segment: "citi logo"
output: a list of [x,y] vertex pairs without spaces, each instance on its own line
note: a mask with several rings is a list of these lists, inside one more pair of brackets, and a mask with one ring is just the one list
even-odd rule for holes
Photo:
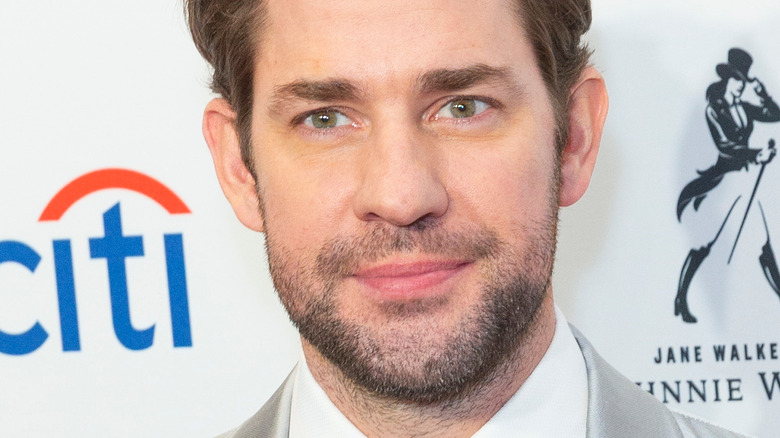
[[[128,350],[144,350],[153,344],[156,324],[140,329],[134,326],[131,319],[126,259],[143,257],[152,244],[164,247],[164,262],[167,275],[167,288],[174,347],[191,347],[192,343],[183,241],[182,233],[170,233],[159,236],[126,235],[123,230],[121,204],[117,202],[102,214],[103,234],[88,238],[89,257],[94,261],[103,261],[107,271],[112,325],[117,339]],[[90,260],[74,260],[71,239],[53,239],[51,251],[38,251],[26,243],[16,240],[0,240],[0,268],[5,264],[20,265],[32,275],[48,275],[36,271],[43,257],[52,256],[53,261],[62,349],[67,352],[81,350],[76,283],[74,279],[74,263],[84,263]],[[39,217],[38,222],[59,221],[74,204],[91,194],[106,189],[125,189],[146,196],[172,215],[187,214],[191,211],[176,194],[160,182],[142,173],[125,169],[102,169],[82,175],[63,187],[48,203]],[[9,333],[4,331],[0,320],[0,353],[15,355],[27,355],[43,346],[50,334],[37,319],[29,329],[20,333]],[[25,293],[23,289],[13,293]],[[0,276],[0,286],[4,282]]]

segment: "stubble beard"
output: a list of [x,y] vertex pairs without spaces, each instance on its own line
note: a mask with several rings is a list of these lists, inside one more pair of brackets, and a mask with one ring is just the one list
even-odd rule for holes
[[[338,237],[326,242],[318,252],[315,261],[307,263],[276,241],[272,226],[266,229],[266,246],[273,283],[291,319],[303,338],[339,369],[348,380],[374,396],[410,403],[427,404],[453,401],[465,397],[471,389],[487,383],[516,356],[520,348],[532,335],[530,331],[550,285],[557,229],[557,206],[552,206],[542,220],[517,231],[528,237],[523,248],[516,248],[500,240],[495,232],[485,226],[448,230],[436,219],[426,218],[408,227],[401,228],[377,224],[358,237]],[[445,333],[435,333],[435,319],[429,316],[448,304],[448,296],[381,306],[382,316],[393,321],[392,327],[384,330],[346,319],[339,311],[339,285],[362,264],[380,260],[389,254],[418,253],[473,260],[482,273],[480,299],[472,304],[462,319]],[[405,324],[422,332],[410,333],[403,329]]]

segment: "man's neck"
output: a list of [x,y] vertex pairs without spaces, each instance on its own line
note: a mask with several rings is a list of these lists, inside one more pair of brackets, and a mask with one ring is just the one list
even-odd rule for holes
[[518,390],[535,368],[549,347],[555,330],[555,316],[552,298],[549,294],[540,307],[539,313],[514,352],[489,378],[473,387],[464,395],[454,400],[447,400],[440,403],[422,404],[395,400],[379,397],[354,384],[335,366],[304,340],[303,345],[304,354],[312,375],[338,409],[367,437],[469,437],[478,431]]

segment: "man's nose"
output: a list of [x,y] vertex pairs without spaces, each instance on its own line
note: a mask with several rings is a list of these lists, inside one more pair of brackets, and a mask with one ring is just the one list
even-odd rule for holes
[[394,125],[375,131],[365,149],[362,158],[362,177],[354,197],[354,212],[361,221],[384,221],[395,226],[408,226],[426,217],[439,217],[445,214],[449,206],[449,198],[442,176],[446,162],[440,152],[435,146],[435,140],[423,132],[412,127],[401,127]]

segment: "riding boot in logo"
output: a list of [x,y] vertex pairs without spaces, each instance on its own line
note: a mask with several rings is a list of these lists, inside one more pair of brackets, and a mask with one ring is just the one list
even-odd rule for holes
[[759,202],[759,207],[761,212],[762,218],[766,233],[767,240],[762,248],[762,252],[758,259],[760,263],[767,280],[774,291],[780,296],[780,291],[779,287],[780,283],[780,275],[769,237],[769,230],[763,208]]
[[[709,86],[706,92],[707,104],[705,113],[708,127],[718,152],[716,163],[705,170],[697,172],[698,176],[683,188],[677,201],[677,217],[680,222],[687,206],[692,203],[694,212],[698,212],[702,203],[721,183],[730,172],[746,170],[753,165],[761,166],[753,187],[745,187],[745,194],[750,194],[728,261],[730,263],[757,192],[766,167],[772,160],[776,153],[774,140],[769,140],[768,145],[762,148],[750,148],[749,141],[755,122],[780,122],[780,109],[758,78],[748,76],[753,59],[746,51],[733,47],[728,53],[728,62],[716,65],[716,73],[720,79]],[[680,316],[687,323],[697,323],[696,319],[689,309],[687,299],[688,290],[696,272],[709,255],[741,197],[739,195],[732,203],[714,237],[704,246],[691,249],[682,266],[674,306],[674,314]],[[767,238],[759,259],[760,265],[773,290],[779,295],[780,274],[769,239],[769,229],[759,202]],[[742,98],[747,86],[752,88],[755,99]]]

